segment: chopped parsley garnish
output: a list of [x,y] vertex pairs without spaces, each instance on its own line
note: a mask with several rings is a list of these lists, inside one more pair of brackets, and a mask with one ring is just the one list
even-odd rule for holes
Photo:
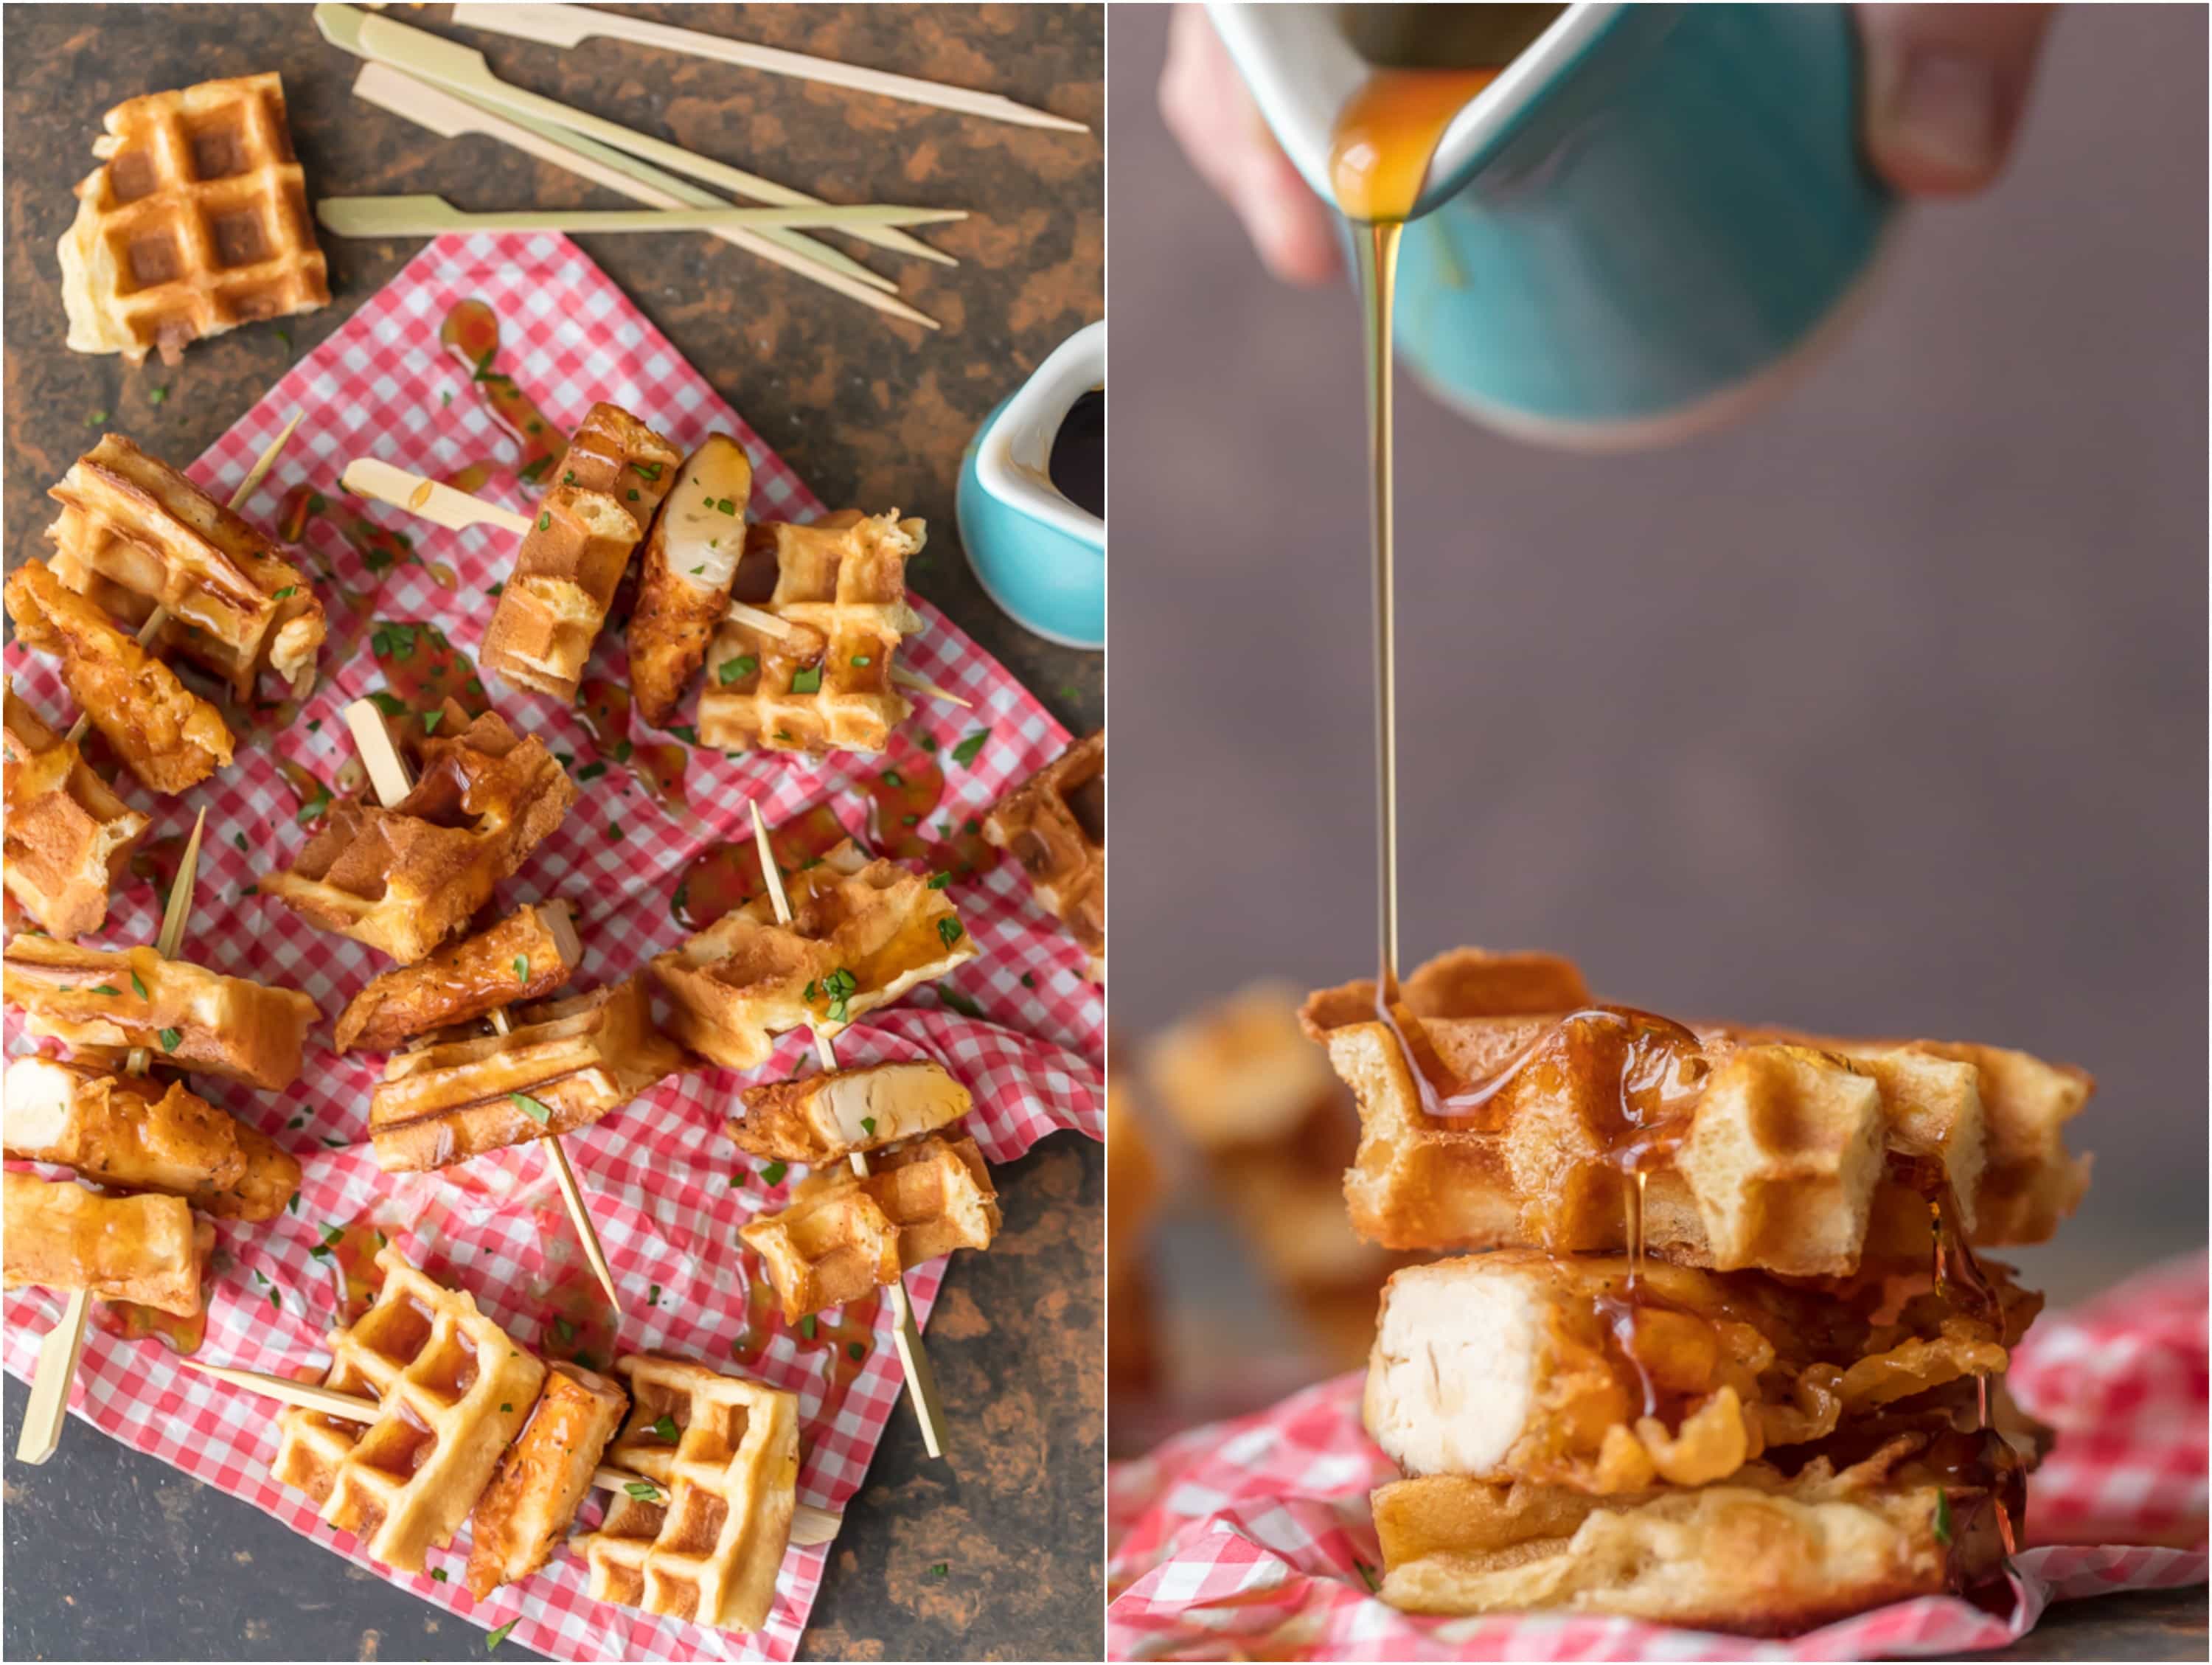
[[574,1339],[576,1333],[575,1326],[564,1316],[556,1316],[554,1322],[554,1328],[556,1336],[564,1343],[571,1341]]
[[872,658],[868,655],[856,655],[852,657],[850,662],[852,665],[857,668],[865,668],[872,663]]
[[289,599],[297,593],[297,586],[285,586],[273,592],[271,598],[272,601],[281,601]]
[[849,1021],[848,1000],[857,990],[857,983],[851,971],[841,967],[833,971],[823,982],[823,992],[829,1000],[827,1016],[830,1021],[842,1023]]
[[434,733],[445,714],[442,709],[424,712],[422,716],[422,727],[426,736]]
[[860,1124],[867,1135],[872,1136],[876,1131],[877,1124],[876,1119],[872,1117],[863,1117]]
[[296,1190],[292,1194],[288,1202],[288,1210],[296,1217],[301,1194]]
[[793,677],[789,690],[795,694],[812,693],[820,690],[823,671],[818,664],[799,671]]
[[487,587],[486,593],[495,598],[498,597],[503,593],[504,580],[495,581]]
[[653,1432],[660,1438],[672,1442],[677,1441],[680,1436],[680,1431],[672,1416],[664,1413],[652,1425]]
[[1948,1546],[1952,1542],[1953,1530],[1950,1508],[1947,1490],[1938,1487],[1933,1530],[1936,1540],[1940,1544]]
[[242,853],[246,852],[248,848],[246,841],[242,833],[234,833],[233,842],[235,847]]
[[940,919],[938,922],[938,933],[943,945],[949,948],[958,941],[962,934],[962,928],[957,921],[950,917]]
[[1033,975],[1026,972],[1022,975],[1020,981],[1024,987],[1032,989],[1036,987]]
[[758,662],[756,656],[748,654],[738,656],[725,661],[718,668],[718,678],[722,684],[727,685],[753,673],[757,670]]
[[513,963],[514,970],[519,981],[526,983],[529,980],[530,973],[529,961],[526,956],[518,956]]
[[397,718],[407,714],[408,708],[398,696],[386,690],[378,690],[368,696],[380,713],[388,718]]
[[951,1009],[971,1018],[981,1019],[984,1014],[979,1005],[963,993],[948,986],[939,984],[936,988],[941,1003]]
[[565,471],[562,478],[562,484],[573,486],[575,483],[575,477],[573,471]]
[[926,753],[935,754],[939,749],[939,744],[933,737],[925,735],[918,741],[921,748]]
[[700,744],[696,726],[688,725],[671,726],[666,732],[689,744],[696,746]]
[[106,423],[109,419],[109,412],[104,410],[96,410],[90,414],[86,422],[86,427],[98,427]]
[[733,516],[736,512],[736,506],[732,499],[724,496],[714,505],[721,514]]
[[927,881],[927,888],[933,890],[943,890],[948,886],[951,877],[949,872],[939,872],[933,873]]
[[299,808],[295,817],[296,823],[303,825],[320,816],[332,800],[332,795],[327,785],[318,783],[314,794]]
[[165,402],[167,396],[168,390],[167,386],[157,386],[149,390],[149,402],[157,405]]
[[550,511],[542,512],[537,522],[537,530],[540,532],[550,530]]
[[760,1170],[760,1176],[767,1186],[773,1188],[781,1184],[788,1171],[788,1164],[781,1159],[770,1163]]
[[629,740],[625,738],[616,741],[612,753],[614,761],[617,763],[627,763],[633,753],[633,744]]
[[1354,1559],[1353,1565],[1371,1594],[1379,1594],[1381,1587],[1372,1567],[1363,1560]]
[[519,1619],[514,1619],[489,1632],[487,1638],[487,1651],[495,1650],[507,1638],[519,1622]]
[[817,1320],[814,1315],[808,1315],[799,1319],[799,1328],[800,1334],[808,1340],[816,1340],[817,1332]]
[[923,1577],[925,1582],[936,1582],[944,1580],[948,1577],[949,1570],[948,1564],[942,1562],[933,1565],[925,1571]]
[[648,1305],[657,1307],[659,1302],[662,1287],[657,1283],[650,1284],[648,1297]]
[[625,1483],[623,1489],[629,1497],[638,1501],[649,1503],[659,1501],[660,1494],[658,1487],[649,1481],[634,1480]]
[[855,1341],[848,1344],[847,1351],[849,1358],[856,1361],[865,1358],[866,1348],[864,1344]]
[[605,838],[611,842],[622,841],[625,836],[622,829],[616,823],[610,822],[605,828]]
[[884,783],[895,787],[902,787],[904,783],[902,776],[895,769],[885,771],[881,778]]
[[141,1000],[149,999],[147,988],[134,969],[129,975],[134,990]]
[[447,1574],[442,1567],[432,1570],[429,1575],[433,1582],[443,1583],[447,1582]]
[[159,1039],[164,1051],[173,1054],[181,1042],[181,1032],[174,1028],[167,1028],[159,1031]]
[[580,782],[587,782],[605,774],[608,766],[603,762],[595,761],[580,768],[576,772],[576,778]]
[[663,465],[655,462],[636,461],[632,465],[635,472],[641,477],[649,482],[658,482],[660,477]]
[[952,749],[951,756],[954,761],[964,766],[972,763],[988,738],[990,732],[988,728],[977,731],[965,738]]
[[532,1096],[518,1091],[512,1091],[507,1095],[515,1107],[541,1125],[549,1125],[551,1113],[550,1108]]

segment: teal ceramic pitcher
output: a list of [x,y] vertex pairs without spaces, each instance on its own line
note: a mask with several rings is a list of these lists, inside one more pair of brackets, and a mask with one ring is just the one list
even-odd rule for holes
[[[1550,442],[1595,448],[1659,443],[1723,422],[1781,386],[1840,332],[1866,290],[1897,212],[1859,153],[1859,51],[1847,9],[1834,5],[1575,4],[1563,9],[1453,121],[1440,143],[1399,258],[1396,342],[1401,359],[1443,400],[1495,427]],[[1208,10],[1284,149],[1311,186],[1328,198],[1328,141],[1338,113],[1371,70],[1345,37],[1339,7],[1215,5]]]

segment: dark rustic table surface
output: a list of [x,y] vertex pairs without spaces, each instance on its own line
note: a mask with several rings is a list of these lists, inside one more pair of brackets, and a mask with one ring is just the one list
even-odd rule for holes
[[[1103,314],[1103,13],[1082,7],[626,7],[690,27],[998,92],[1091,125],[1092,137],[1019,129],[601,40],[569,52],[450,28],[444,7],[393,9],[404,21],[465,39],[508,81],[830,199],[960,205],[975,217],[927,234],[961,264],[873,259],[942,330],[897,324],[702,236],[580,239],[586,249],[823,501],[921,513],[932,532],[915,584],[1080,732],[1103,720],[1103,656],[1059,649],[1015,627],[983,597],[959,553],[952,507],[961,451],[990,409],[1070,332]],[[349,96],[357,63],[320,40],[307,6],[9,6],[6,11],[5,547],[9,565],[38,551],[51,509],[42,495],[105,422],[175,463],[190,460],[418,250],[419,241],[325,241],[335,304],[322,312],[193,344],[175,368],[68,352],[54,253],[105,109],[127,97],[216,77],[281,70],[311,195],[434,191],[467,209],[623,204],[614,197],[484,139],[444,141]],[[991,1254],[956,1257],[928,1335],[952,1435],[947,1461],[927,1460],[909,1414],[896,1413],[836,1545],[805,1645],[815,1657],[1096,1657],[1102,1594],[1101,1159],[1092,1142],[1062,1133],[998,1172],[1006,1224]],[[345,1564],[264,1515],[73,1422],[49,1465],[6,1468],[4,1653],[15,1658],[480,1658],[484,1634]],[[9,1381],[4,1433],[11,1453],[26,1392]]]

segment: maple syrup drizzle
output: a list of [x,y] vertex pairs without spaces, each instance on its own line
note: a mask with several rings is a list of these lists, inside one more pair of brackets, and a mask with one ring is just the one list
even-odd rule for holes
[[653,799],[673,815],[690,810],[686,785],[690,749],[677,741],[648,741],[637,744],[629,738],[632,702],[628,688],[611,678],[597,677],[586,679],[579,687],[577,710],[591,736],[594,750],[601,760],[625,768]]
[[834,1322],[823,1313],[789,1324],[782,1318],[781,1305],[756,1254],[741,1249],[738,1266],[746,1290],[744,1324],[732,1344],[731,1358],[742,1368],[757,1375],[778,1334],[787,1335],[799,1352],[818,1352],[823,1355],[817,1370],[823,1397],[816,1419],[824,1425],[831,1424],[865,1367],[874,1344],[874,1332],[883,1298],[879,1287],[840,1310]]
[[[765,891],[756,841],[750,836],[704,847],[686,866],[671,897],[672,916],[686,931],[702,931]],[[770,839],[779,871],[787,877],[810,867],[851,835],[828,805],[817,804],[771,831]]]
[[871,842],[881,854],[891,859],[921,862],[933,872],[947,872],[957,879],[968,879],[995,866],[1001,853],[981,836],[980,822],[971,815],[932,822],[941,809],[946,788],[945,775],[935,757],[904,746],[886,767],[866,781],[864,788],[871,810]]
[[209,1303],[209,1279],[215,1244],[214,1235],[201,1223],[202,1241],[198,1244],[198,1265],[202,1298],[198,1311],[187,1317],[137,1303],[95,1298],[90,1304],[89,1322],[102,1333],[129,1341],[157,1337],[179,1356],[188,1357],[197,1352],[205,1340]]
[[384,1285],[385,1273],[375,1258],[389,1240],[384,1225],[367,1214],[343,1225],[327,1228],[311,1254],[330,1269],[333,1284],[333,1298],[339,1324],[350,1327],[373,1307]]
[[[439,339],[447,352],[469,371],[470,383],[489,415],[513,438],[520,453],[512,471],[524,483],[534,485],[548,483],[544,477],[566,448],[569,438],[507,374],[497,368],[501,325],[494,307],[478,298],[456,303],[441,323]],[[501,465],[488,458],[465,465],[447,477],[445,483],[472,494],[486,484]]]
[[[584,1264],[568,1263],[541,1294],[546,1308],[540,1322],[537,1351],[545,1358],[568,1360],[590,1370],[611,1371],[619,1346],[619,1316],[596,1278]],[[556,1241],[566,1221],[541,1210],[539,1222],[549,1241]]]

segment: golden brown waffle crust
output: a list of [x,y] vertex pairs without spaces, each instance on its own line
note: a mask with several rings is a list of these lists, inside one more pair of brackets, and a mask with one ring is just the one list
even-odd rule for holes
[[77,185],[78,213],[57,248],[71,350],[119,354],[135,366],[157,348],[166,363],[176,363],[191,341],[222,333],[243,322],[316,310],[330,301],[325,261],[314,238],[302,173],[292,149],[281,77],[269,71],[135,97],[110,109],[92,150],[104,163]]
[[[29,1172],[11,1170],[0,1176],[4,1189],[5,1288],[34,1286],[87,1291],[96,1297],[138,1303],[180,1317],[193,1317],[202,1310],[201,1232],[186,1202],[177,1197],[155,1194],[103,1195],[70,1181],[47,1182]],[[211,1245],[212,1227],[204,1228]]]
[[[1781,1482],[1665,1491],[1582,1507],[1533,1498],[1516,1535],[1470,1532],[1470,1522],[1493,1522],[1495,1487],[1449,1476],[1387,1484],[1371,1495],[1385,1564],[1382,1597],[1403,1611],[1449,1615],[1517,1610],[1598,1614],[1752,1635],[1787,1635],[1908,1597],[1943,1593],[1995,1573],[2001,1547],[1985,1493],[1953,1487],[1941,1506],[1936,1484],[1891,1484],[1850,1491]],[[1936,1524],[1939,1505],[1949,1514],[1948,1544]]]
[[1012,854],[1024,872],[1041,905],[1054,915],[1089,957],[1088,975],[1100,984],[1105,981],[1105,850],[1103,837],[1094,837],[1073,807],[1073,796],[1098,782],[1102,791],[1105,764],[1105,734],[1103,729],[1071,743],[1057,757],[1006,794],[983,819],[986,841]]
[[[2044,1241],[2076,1203],[2087,1182],[2087,1162],[2067,1154],[2062,1132],[2094,1087],[2085,1073],[2000,1048],[1944,1043],[1842,1041],[1777,1030],[1692,1024],[1708,1072],[1690,1131],[1671,1158],[1650,1172],[1643,1207],[1646,1243],[1684,1264],[1809,1276],[1850,1274],[1863,1260],[1920,1260],[1929,1244],[1927,1204],[1886,1176],[1885,1151],[1905,1146],[1936,1152],[1952,1181],[1972,1242],[1988,1246]],[[1365,1237],[1394,1249],[1483,1249],[1532,1244],[1562,1253],[1626,1249],[1621,1172],[1610,1153],[1610,1101],[1594,1089],[1555,1085],[1553,1073],[1521,1071],[1492,1103],[1507,1113],[1497,1132],[1428,1116],[1397,1037],[1374,1016],[1372,984],[1358,982],[1313,995],[1303,1019],[1359,1101],[1363,1137],[1345,1188],[1353,1224]],[[1460,951],[1439,957],[1404,980],[1401,996],[1445,1062],[1468,1080],[1486,1081],[1561,1033],[1563,1018],[1591,1004],[1575,968],[1555,957]]]

